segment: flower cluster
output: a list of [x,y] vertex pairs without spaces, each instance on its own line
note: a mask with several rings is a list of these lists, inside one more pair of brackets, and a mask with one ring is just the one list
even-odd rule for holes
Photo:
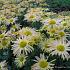
[[[29,3],[32,2],[34,2],[39,3],[44,1],[42,0],[10,0],[12,1],[7,0],[5,3],[4,0],[2,0],[0,1],[2,5],[0,6],[2,6],[1,10],[0,14],[1,12],[0,19],[0,49],[1,51],[6,49],[10,49],[10,55],[7,55],[11,58],[10,64],[8,60],[10,58],[3,60],[5,61],[1,61],[0,59],[0,70],[16,70],[16,68],[23,68],[23,70],[27,69],[25,68],[28,63],[30,67],[30,70],[54,70],[56,61],[60,58],[61,61],[65,61],[64,60],[68,61],[70,58],[70,39],[69,41],[70,34],[70,30],[69,32],[70,26],[70,17],[67,18],[66,16],[62,17],[64,16],[59,16],[55,18],[54,15],[56,15],[56,13],[46,11],[49,10],[49,9],[39,7],[35,8],[37,7],[31,7]],[[27,8],[26,12],[21,16],[25,17],[20,21],[24,21],[23,22],[22,26],[18,21],[19,19],[17,15],[18,14],[19,16],[19,12],[17,11],[21,11],[20,8],[25,8],[24,6],[28,7]],[[39,24],[39,28],[38,28],[36,28],[36,26],[33,26],[35,23],[37,26],[38,27]],[[22,12],[24,12],[23,9]],[[12,16],[15,15],[17,16]],[[24,25],[25,22],[25,27]],[[54,57],[53,59],[51,58]],[[36,61],[35,59],[36,57]],[[32,62],[34,63],[31,63]],[[30,63],[32,64],[29,64]]]

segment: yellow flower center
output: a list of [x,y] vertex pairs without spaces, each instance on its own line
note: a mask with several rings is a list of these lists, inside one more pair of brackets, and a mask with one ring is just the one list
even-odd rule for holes
[[6,46],[8,44],[8,40],[4,39],[5,40],[1,40],[3,41],[1,42],[3,46]]
[[12,23],[15,21],[11,18],[10,20],[9,18],[9,22]]
[[65,32],[59,32],[59,34],[61,37],[65,36]]
[[23,40],[21,42],[20,40],[19,46],[20,44],[20,48],[24,48],[27,44],[27,41]]
[[63,52],[65,49],[64,45],[61,44],[57,46],[57,50]]
[[12,28],[16,29],[17,28],[14,24],[12,27]]
[[0,34],[0,38],[3,38],[4,36],[4,34]]
[[48,62],[46,60],[43,60],[39,61],[39,66],[42,68],[46,68],[48,66]]
[[55,33],[57,31],[55,29],[51,29],[50,31],[51,33]]
[[32,37],[31,41],[35,44],[36,44],[40,41],[40,37],[38,36],[32,36]]
[[56,24],[56,21],[53,19],[51,19],[51,21],[50,19],[48,23],[51,24]]
[[1,17],[1,19],[3,22],[6,18],[5,17]]
[[20,56],[19,59],[22,63],[23,62],[25,58],[23,57],[25,56]]
[[1,28],[1,30],[6,30],[7,28],[4,24]]
[[33,19],[36,17],[33,15],[32,15],[28,18]]
[[63,26],[66,26],[68,24],[66,23],[68,22],[64,21],[62,22]]
[[36,9],[32,9],[32,12],[37,12],[37,10]]
[[32,32],[28,30],[27,30],[22,33],[27,36],[29,35],[32,35]]
[[47,45],[49,44],[45,44],[45,48],[49,48],[50,46]]

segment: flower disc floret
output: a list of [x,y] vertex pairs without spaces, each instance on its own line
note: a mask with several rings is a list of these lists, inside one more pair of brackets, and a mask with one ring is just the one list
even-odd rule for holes
[[56,24],[56,21],[53,19],[51,19],[51,21],[50,19],[48,23],[51,24]]
[[39,62],[39,66],[42,68],[46,68],[48,66],[48,62],[45,60],[40,60]]
[[57,50],[62,52],[62,51],[66,50],[65,49],[64,45],[61,45],[61,44],[57,46]]
[[20,48],[24,48],[27,44],[27,41],[23,40],[21,40],[19,44]]

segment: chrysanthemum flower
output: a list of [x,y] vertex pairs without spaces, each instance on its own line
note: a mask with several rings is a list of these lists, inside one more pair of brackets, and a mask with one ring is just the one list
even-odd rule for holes
[[2,15],[1,14],[0,21],[6,21],[6,17]]
[[[51,35],[49,36],[56,36],[54,37],[58,36],[58,38],[64,38],[69,36],[69,33],[68,33],[64,31],[66,28],[66,26],[65,28],[61,22],[63,21],[57,20],[59,21],[58,23],[55,19],[56,23],[52,25],[47,23],[49,22],[47,21],[48,22],[43,24],[45,25],[41,28],[48,31],[46,32]],[[51,23],[53,23],[54,20],[49,20],[52,21]]]
[[34,21],[39,21],[41,18],[42,14],[43,14],[41,9],[39,8],[31,8],[26,12],[28,13],[24,15],[25,17],[24,21],[25,20],[27,20],[31,22],[31,21],[36,22]]
[[0,70],[8,70],[7,66],[6,61],[2,61],[1,63],[0,61]]
[[36,34],[36,33],[35,29],[34,29],[27,27],[23,27],[22,29],[18,31],[19,35],[24,36],[31,36]]
[[18,55],[22,54],[22,53],[27,55],[28,53],[32,52],[33,48],[33,47],[28,44],[29,42],[27,39],[22,37],[22,38],[17,39],[17,41],[12,42],[15,43],[11,46],[13,46],[12,50],[13,48],[13,53],[14,55]]
[[10,37],[6,35],[8,34],[4,32],[5,33],[0,34],[0,49],[2,49],[7,48],[10,44]]
[[5,24],[0,26],[0,30],[2,33],[6,31],[7,30],[7,26]]
[[63,31],[59,31],[58,35],[61,37],[65,36],[65,32]]
[[54,70],[52,68],[54,64],[51,63],[55,60],[53,60],[49,62],[48,63],[48,58],[46,59],[43,53],[43,56],[41,53],[40,58],[36,56],[36,59],[38,59],[34,61],[38,62],[32,66],[32,70]]
[[42,9],[40,8],[30,8],[27,12],[29,13],[40,14],[40,15],[43,14]]
[[[63,20],[57,19],[48,19],[44,21],[43,20],[43,24],[44,24],[42,28],[43,29],[47,30],[47,31],[51,36],[56,34],[60,29],[61,31],[61,27],[63,29],[61,25],[61,21]],[[58,26],[59,26],[59,27],[58,28]]]
[[7,36],[7,33],[5,32],[0,34],[0,39],[6,38],[4,37]]
[[42,35],[38,32],[35,33],[35,34],[28,38],[29,40],[29,44],[32,45],[38,45],[42,39]]
[[16,31],[14,30],[19,30],[21,25],[19,24],[14,24],[11,26],[11,30]]
[[0,49],[3,49],[9,47],[10,43],[10,42],[9,38],[5,38],[1,40],[0,41]]
[[62,57],[64,61],[65,57],[68,61],[69,56],[70,56],[68,52],[69,50],[70,52],[70,46],[69,48],[70,42],[67,43],[65,40],[57,40],[53,41],[54,42],[50,45],[52,46],[51,50],[52,50],[51,54],[53,55],[57,55]]
[[25,17],[24,21],[25,20],[26,20],[30,22],[33,21],[33,22],[38,21],[42,18],[41,17],[38,13],[38,15],[33,13],[28,13],[24,15]]
[[63,19],[47,19],[42,21],[44,25],[60,25],[62,20]]
[[9,25],[10,23],[13,24],[15,22],[16,18],[11,18],[7,20],[8,22]]
[[55,40],[52,38],[50,38],[50,39],[42,41],[40,44],[41,49],[45,52],[51,52],[51,48],[53,48],[49,45]]
[[70,34],[69,33],[64,31],[65,30],[58,30],[57,34],[55,35],[60,39],[64,39],[68,40],[66,38],[70,36]]
[[47,33],[51,35],[50,36],[56,35],[57,34],[59,30],[58,31],[58,27],[54,26],[55,27],[47,27]]
[[1,39],[5,37],[5,34],[3,33],[1,34],[0,35],[0,39]]
[[26,56],[25,55],[21,55],[15,58],[15,62],[18,67],[21,67],[25,64],[26,60]]
[[70,26],[69,22],[70,24],[70,21],[69,20],[65,20],[61,22],[61,26],[62,25],[64,30],[69,30]]

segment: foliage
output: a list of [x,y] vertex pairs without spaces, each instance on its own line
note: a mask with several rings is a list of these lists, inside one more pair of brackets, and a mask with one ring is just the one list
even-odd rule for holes
[[54,11],[56,12],[66,10],[70,10],[70,0],[46,0],[49,5],[49,8]]

